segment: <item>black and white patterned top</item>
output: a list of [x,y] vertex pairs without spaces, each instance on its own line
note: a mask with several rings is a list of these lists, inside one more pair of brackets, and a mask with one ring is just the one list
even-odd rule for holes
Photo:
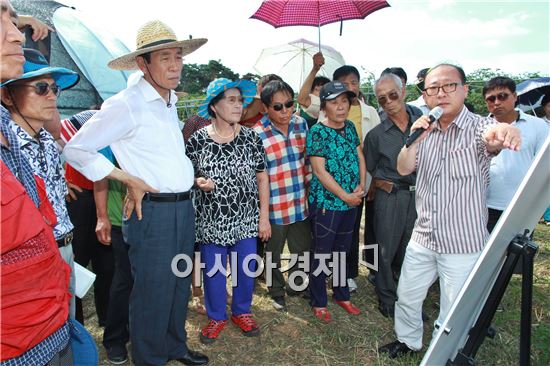
[[38,141],[31,136],[20,126],[11,120],[11,127],[17,138],[23,155],[29,162],[35,174],[42,178],[45,184],[47,197],[53,207],[58,222],[53,231],[56,240],[62,239],[70,232],[74,229],[68,214],[65,198],[68,193],[67,185],[64,176],[64,172],[56,142],[52,135],[43,128],[38,131]]
[[213,179],[216,188],[211,192],[205,193],[199,189],[195,190],[194,201],[196,212],[196,241],[203,244],[214,243],[218,245],[230,246],[243,239],[256,237],[258,233],[259,215],[259,199],[256,173],[266,170],[265,153],[261,139],[253,130],[242,126],[240,131],[233,141],[226,143],[217,143],[209,136],[207,128],[200,129],[189,138],[186,145],[186,153],[194,167],[196,177],[202,176]]

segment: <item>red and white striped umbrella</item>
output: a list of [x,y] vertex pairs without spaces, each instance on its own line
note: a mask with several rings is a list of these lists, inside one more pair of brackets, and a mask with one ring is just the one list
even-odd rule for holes
[[[370,14],[383,8],[391,6],[384,0],[264,0],[261,6],[251,17],[265,22],[277,28],[287,26],[312,26],[319,27],[319,45],[320,43],[320,27],[327,24],[352,19],[363,19]],[[342,24],[339,32],[342,33]]]

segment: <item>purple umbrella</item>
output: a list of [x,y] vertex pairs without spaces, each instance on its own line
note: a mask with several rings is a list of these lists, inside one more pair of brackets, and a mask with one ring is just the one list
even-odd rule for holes
[[342,32],[342,24],[344,20],[357,19],[363,19],[370,14],[383,8],[391,6],[384,0],[264,0],[261,6],[251,17],[268,23],[276,28],[287,26],[314,26],[319,28],[319,45],[321,44],[320,39],[320,27],[327,24],[341,21],[340,36]]

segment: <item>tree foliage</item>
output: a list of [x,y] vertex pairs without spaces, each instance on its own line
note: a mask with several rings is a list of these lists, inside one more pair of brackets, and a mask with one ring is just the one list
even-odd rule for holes
[[177,90],[186,92],[191,95],[202,94],[204,93],[209,83],[214,79],[224,77],[233,80],[239,79],[239,74],[234,72],[229,68],[223,65],[220,60],[211,60],[206,64],[185,64],[182,71],[181,76],[182,81]]
[[485,115],[489,113],[484,99],[482,93],[483,87],[486,81],[498,76],[504,76],[509,77],[514,80],[518,84],[526,79],[541,77],[538,73],[527,72],[516,75],[506,73],[499,69],[494,70],[487,68],[481,68],[467,75],[467,82],[469,86],[469,92],[466,100],[473,108],[476,114]]
[[254,74],[249,72],[241,77],[243,79],[252,81],[256,83],[258,82],[261,77],[260,75]]
[[[480,115],[487,115],[488,111],[482,93],[484,83],[496,76],[506,76],[511,78],[518,84],[525,80],[533,78],[541,77],[539,73],[527,72],[515,75],[511,74],[507,74],[503,71],[499,69],[481,68],[467,74],[467,83],[469,86],[469,92],[465,102],[473,108],[474,112]],[[367,103],[371,105],[375,108],[379,108],[374,93],[374,87],[375,77],[371,72],[364,70],[364,74],[362,80],[361,89],[364,95],[367,96]],[[421,95],[421,91],[415,85],[409,84],[406,86],[407,96],[407,101],[412,101],[416,99]]]

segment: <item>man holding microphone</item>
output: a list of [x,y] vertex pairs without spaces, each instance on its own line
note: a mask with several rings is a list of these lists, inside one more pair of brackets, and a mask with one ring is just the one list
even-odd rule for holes
[[515,127],[470,113],[464,105],[468,90],[464,71],[458,65],[440,64],[427,71],[423,96],[430,109],[440,107],[443,111],[441,117],[432,124],[428,116],[422,116],[411,127],[412,133],[420,128],[425,130],[415,141],[409,140],[398,155],[397,170],[402,176],[417,172],[416,192],[416,208],[418,216],[406,252],[397,291],[398,300],[395,305],[395,329],[397,340],[379,348],[380,353],[387,353],[391,359],[422,349],[423,327],[421,311],[428,289],[440,277],[440,310],[436,325],[442,323],[482,250],[489,235],[486,228],[487,218],[486,194],[489,181],[489,160],[502,149],[519,150],[521,140],[519,130]]

